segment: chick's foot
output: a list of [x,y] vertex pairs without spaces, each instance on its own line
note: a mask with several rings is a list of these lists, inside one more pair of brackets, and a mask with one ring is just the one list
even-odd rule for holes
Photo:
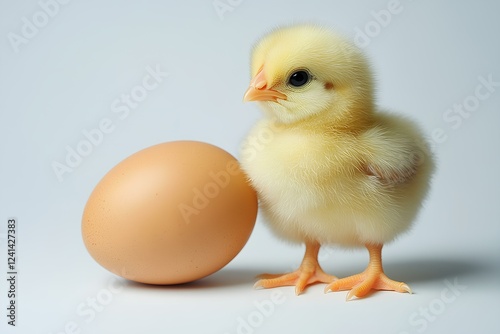
[[295,291],[296,295],[301,294],[307,286],[317,283],[329,283],[337,279],[337,277],[326,274],[322,269],[318,262],[317,257],[320,245],[316,243],[306,243],[306,252],[299,268],[294,272],[283,274],[263,274],[258,276],[259,280],[254,285],[255,288],[271,288],[285,286],[295,286]]
[[381,259],[381,245],[366,245],[367,248],[370,254],[370,261],[368,267],[362,273],[337,280],[329,284],[325,289],[325,293],[332,291],[339,291],[350,290],[345,300],[350,300],[355,297],[361,298],[367,295],[372,290],[385,290],[406,293],[413,293],[406,283],[395,281],[387,277],[383,271]]

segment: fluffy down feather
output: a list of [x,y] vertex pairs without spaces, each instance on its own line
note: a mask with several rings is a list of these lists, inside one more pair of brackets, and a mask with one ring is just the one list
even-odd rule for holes
[[[432,155],[420,129],[409,119],[379,110],[374,104],[372,75],[367,60],[353,44],[329,30],[313,25],[298,25],[275,30],[263,38],[254,48],[251,65],[252,82],[244,99],[258,101],[265,117],[255,125],[242,146],[241,163],[260,198],[261,211],[274,232],[283,239],[310,244],[335,244],[350,247],[384,244],[392,240],[411,226],[428,191],[430,178],[434,167]],[[298,75],[307,82],[298,86],[292,80],[292,75]]]

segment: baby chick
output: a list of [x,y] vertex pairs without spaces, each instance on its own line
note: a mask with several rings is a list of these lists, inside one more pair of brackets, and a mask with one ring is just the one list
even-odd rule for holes
[[[313,25],[296,25],[275,30],[263,38],[254,48],[251,64],[252,79],[243,101],[258,101],[265,117],[254,126],[242,147],[241,164],[259,195],[261,210],[272,230],[284,239],[306,245],[305,255],[299,268],[295,272],[277,275],[263,274],[255,286],[266,288],[290,285],[295,285],[296,294],[300,294],[308,285],[319,282],[328,283],[324,292],[350,290],[346,299],[365,296],[372,289],[412,293],[407,284],[391,280],[384,274],[381,258],[382,246],[409,228],[428,192],[430,179],[434,166],[428,145],[416,125],[403,117],[383,112],[375,106],[373,80],[367,60],[353,44],[327,29]],[[362,273],[342,279],[326,274],[319,265],[317,258],[320,246],[325,244],[349,247],[366,247],[369,253],[369,264]]]

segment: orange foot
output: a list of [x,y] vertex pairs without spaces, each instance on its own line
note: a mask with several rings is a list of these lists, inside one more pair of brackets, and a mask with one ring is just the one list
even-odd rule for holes
[[387,290],[391,291],[412,293],[412,292],[408,285],[402,282],[395,281],[388,278],[383,271],[381,260],[381,245],[366,245],[370,255],[370,261],[368,267],[362,273],[337,280],[329,284],[325,289],[325,293],[332,291],[339,291],[350,290],[345,300],[350,300],[354,297],[360,298],[365,296],[372,290]]
[[259,280],[254,285],[255,288],[269,288],[285,286],[295,286],[295,291],[296,295],[301,294],[307,286],[317,283],[329,283],[337,279],[336,277],[325,273],[320,266],[318,262],[317,257],[320,245],[316,243],[306,243],[306,251],[302,262],[299,269],[291,273],[283,274],[263,274],[258,276]]

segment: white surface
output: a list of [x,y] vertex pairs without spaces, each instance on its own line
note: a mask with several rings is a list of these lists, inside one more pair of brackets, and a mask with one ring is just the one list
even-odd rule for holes
[[[236,155],[245,133],[260,115],[255,105],[240,103],[249,79],[248,61],[251,45],[264,33],[279,24],[308,21],[324,23],[354,38],[358,28],[376,28],[372,12],[388,8],[388,1],[312,1],[304,2],[220,0],[235,7],[219,17],[211,0],[195,2],[139,1],[72,1],[61,6],[42,28],[15,52],[8,38],[9,33],[21,34],[24,16],[31,21],[42,10],[38,1],[0,1],[0,134],[0,234],[4,236],[7,218],[14,215],[19,220],[19,287],[17,328],[6,325],[5,308],[7,288],[5,279],[0,280],[0,333],[61,333],[75,325],[80,333],[362,333],[492,333],[500,331],[500,219],[499,192],[500,86],[496,86],[467,117],[448,121],[442,117],[455,104],[473,102],[480,76],[500,83],[499,6],[496,2],[401,0],[397,11],[364,48],[372,61],[378,81],[379,104],[412,117],[422,125],[429,137],[439,128],[447,138],[441,143],[434,142],[439,165],[430,196],[412,232],[384,248],[385,269],[392,278],[406,281],[416,293],[412,295],[378,292],[365,299],[345,303],[345,292],[323,295],[323,285],[311,287],[300,298],[293,295],[293,288],[252,290],[255,274],[291,270],[299,264],[303,249],[285,244],[270,234],[260,218],[247,246],[227,268],[199,282],[175,287],[152,287],[121,281],[95,263],[85,250],[79,233],[82,209],[93,187],[112,166],[141,148],[176,139],[195,139],[215,144]],[[84,137],[81,131],[95,128],[107,117],[115,126],[81,163],[59,182],[51,166],[55,160],[64,163],[67,145],[74,149]],[[169,73],[128,116],[121,120],[111,107],[114,100],[140,86],[149,66]],[[363,270],[368,258],[364,251],[326,250],[320,260],[327,272],[343,277]],[[0,238],[0,268],[6,272],[5,239]],[[94,318],[87,304],[91,297],[101,301]],[[456,281],[462,287],[454,292],[447,287]],[[255,303],[269,307],[260,311]]]

